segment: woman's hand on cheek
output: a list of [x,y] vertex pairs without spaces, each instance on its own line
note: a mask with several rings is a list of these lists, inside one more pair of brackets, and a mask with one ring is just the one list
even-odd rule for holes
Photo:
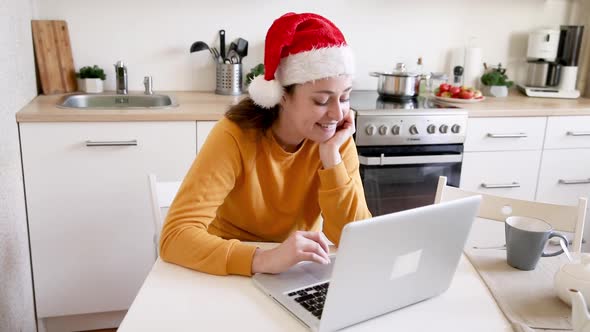
[[338,126],[334,135],[326,141],[320,144],[319,148],[320,158],[322,161],[324,169],[332,167],[340,163],[341,161],[341,157],[339,151],[341,145],[345,142],[354,134],[355,130],[354,115],[352,110],[349,110],[342,120],[342,124]]

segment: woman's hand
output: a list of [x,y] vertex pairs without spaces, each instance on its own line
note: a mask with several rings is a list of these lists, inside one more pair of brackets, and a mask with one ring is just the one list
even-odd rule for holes
[[329,243],[323,232],[296,231],[289,236],[284,242],[277,247],[269,250],[265,250],[257,249],[254,255],[252,265],[252,273],[270,273],[275,274],[285,271],[297,263],[304,261],[310,261],[322,264],[326,264],[330,263],[329,252]]
[[348,140],[355,132],[354,114],[352,110],[349,110],[347,114],[343,117],[342,122],[337,128],[335,134],[331,138],[324,142],[319,144],[319,150],[320,156],[324,169],[330,168],[340,163],[341,161],[341,156],[339,150],[342,144]]

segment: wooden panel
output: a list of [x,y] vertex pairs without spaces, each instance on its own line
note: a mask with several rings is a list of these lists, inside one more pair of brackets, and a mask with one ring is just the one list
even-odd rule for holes
[[66,21],[48,20],[32,20],[32,30],[37,69],[39,74],[43,94],[52,94],[72,92],[77,91],[77,86],[71,46],[68,27]]

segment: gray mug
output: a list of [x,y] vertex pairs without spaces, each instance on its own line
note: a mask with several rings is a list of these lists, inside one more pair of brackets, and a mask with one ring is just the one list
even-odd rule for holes
[[564,240],[567,246],[568,241],[565,236],[554,231],[551,225],[539,219],[527,217],[515,216],[511,216],[506,219],[505,226],[507,261],[509,265],[521,270],[534,270],[540,258],[545,257],[557,256],[563,253],[563,249],[549,254],[543,252],[546,242],[553,237],[559,237]]

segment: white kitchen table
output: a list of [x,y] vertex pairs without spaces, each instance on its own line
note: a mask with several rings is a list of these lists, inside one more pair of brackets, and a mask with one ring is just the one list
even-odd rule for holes
[[[271,299],[256,288],[250,278],[238,276],[214,276],[184,268],[158,259],[150,272],[118,330],[119,332],[178,331],[306,331],[306,328]],[[493,331],[513,331],[511,325],[505,317],[476,271],[466,257],[462,255],[456,273],[449,289],[439,296],[350,327],[344,331]],[[274,244],[258,244],[264,249]]]

